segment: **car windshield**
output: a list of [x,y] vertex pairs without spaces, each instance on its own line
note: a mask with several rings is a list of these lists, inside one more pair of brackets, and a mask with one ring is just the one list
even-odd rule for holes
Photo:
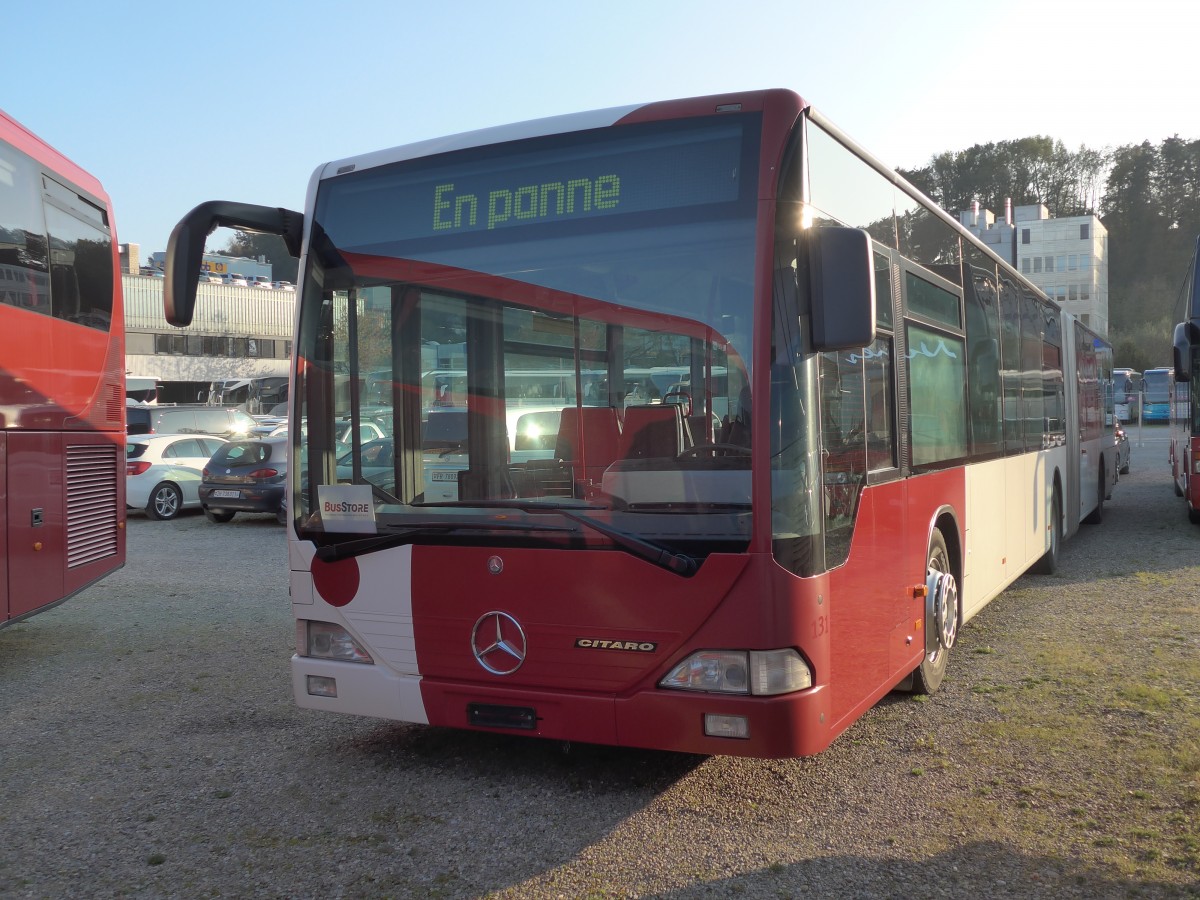
[[[318,487],[350,482],[373,487],[377,523],[393,528],[437,514],[470,516],[499,502],[515,502],[510,518],[520,520],[522,508],[566,506],[645,538],[702,553],[746,544],[750,526],[749,427],[757,150],[756,114],[617,129],[400,162],[321,183],[313,226],[320,238],[309,258],[308,291],[301,315],[299,392],[307,466],[296,482],[299,510],[313,512]],[[373,442],[359,425],[382,421],[384,434]],[[349,452],[336,453],[341,436],[352,442]],[[690,176],[662,184],[682,170]]]

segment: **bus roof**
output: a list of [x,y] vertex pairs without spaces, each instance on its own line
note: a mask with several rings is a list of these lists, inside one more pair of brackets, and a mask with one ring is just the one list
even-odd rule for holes
[[2,110],[0,110],[0,141],[8,142],[19,150],[40,162],[44,166],[70,181],[77,187],[93,195],[93,199],[100,201],[107,208],[109,204],[109,199],[98,179],[90,174]]
[[567,114],[486,128],[427,140],[329,162],[319,167],[314,174],[314,181],[391,163],[466,149],[559,134],[609,127],[613,125],[725,112],[761,110],[773,98],[795,106],[797,114],[809,105],[798,95],[787,89],[771,89],[668,101],[659,101]]

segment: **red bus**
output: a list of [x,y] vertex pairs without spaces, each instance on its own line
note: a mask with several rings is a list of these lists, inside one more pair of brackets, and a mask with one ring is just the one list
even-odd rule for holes
[[1200,278],[1197,273],[1200,262],[1200,236],[1177,301],[1176,316],[1179,320],[1174,331],[1173,365],[1171,392],[1170,445],[1169,458],[1176,495],[1185,498],[1188,517],[1191,522],[1200,524]]
[[[709,754],[782,757],[817,753],[892,689],[936,690],[960,627],[1031,565],[1053,570],[1063,541],[1086,518],[1099,520],[1115,479],[1110,349],[920,193],[842,134],[794,92],[775,90],[624,107],[491,129],[333,162],[316,169],[305,213],[228,203],[201,204],[178,224],[168,245],[166,318],[178,326],[190,321],[204,238],[218,225],[281,234],[302,260],[291,416],[307,425],[292,431],[290,585],[297,630],[292,689],[300,706],[434,725]],[[461,345],[462,386],[451,406],[427,408],[421,349],[431,343]],[[577,387],[528,414],[507,393],[506,372],[573,372]],[[388,371],[385,409],[336,391],[339,377]],[[389,436],[337,449],[337,424],[371,416],[388,422]],[[672,371],[665,391],[644,382],[654,370]]]
[[0,628],[66,599],[125,563],[124,340],[120,270],[109,200],[98,181],[0,111],[0,478],[0,531],[7,551],[0,558]]

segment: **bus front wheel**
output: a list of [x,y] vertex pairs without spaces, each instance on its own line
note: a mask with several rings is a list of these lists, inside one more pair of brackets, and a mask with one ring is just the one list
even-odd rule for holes
[[935,529],[931,536],[927,560],[927,584],[932,602],[928,604],[926,615],[932,615],[936,639],[926,641],[926,655],[911,675],[911,692],[918,694],[930,694],[938,689],[946,671],[949,651],[955,642],[960,622],[957,583],[952,569],[946,542],[940,530]]

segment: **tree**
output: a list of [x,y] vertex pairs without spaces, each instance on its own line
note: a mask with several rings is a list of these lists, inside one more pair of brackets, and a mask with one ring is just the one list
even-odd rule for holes
[[1106,161],[1103,154],[1081,146],[1077,152],[1069,151],[1062,143],[1045,136],[1035,136],[1016,140],[975,145],[963,151],[950,151],[935,155],[926,167],[900,172],[944,208],[952,212],[969,209],[974,201],[999,214],[1010,200],[1015,205],[1045,204],[1055,216],[1079,215],[1095,211],[1100,177]]
[[242,231],[237,231],[222,252],[226,255],[254,258],[263,257],[271,264],[274,280],[297,282],[298,260],[289,254],[282,236]]

